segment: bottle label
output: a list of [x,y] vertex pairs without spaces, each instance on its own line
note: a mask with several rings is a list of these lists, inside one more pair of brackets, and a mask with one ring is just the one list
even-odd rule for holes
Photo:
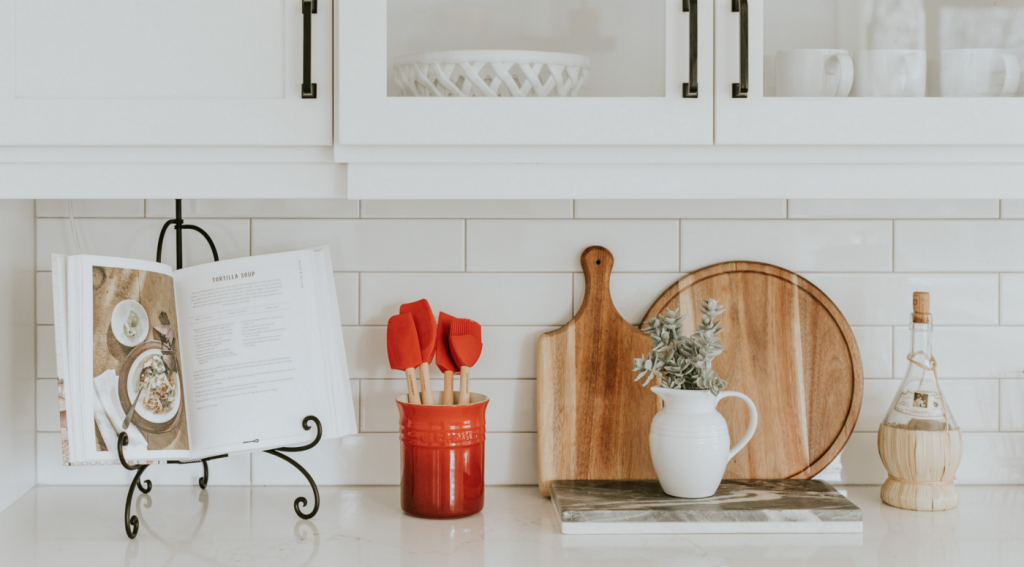
[[936,417],[940,418],[944,416],[944,412],[941,398],[937,393],[931,392],[925,392],[905,391],[900,396],[895,405],[895,410],[901,413],[915,417]]

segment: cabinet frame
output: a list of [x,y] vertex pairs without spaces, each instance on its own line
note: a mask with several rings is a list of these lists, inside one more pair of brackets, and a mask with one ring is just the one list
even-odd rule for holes
[[764,97],[764,7],[766,0],[748,0],[750,13],[749,46],[750,91],[747,98],[732,98],[732,84],[738,81],[740,56],[739,15],[732,11],[733,0],[714,0],[716,9],[716,36],[715,145],[754,145],[769,146],[830,145],[839,146],[884,145],[930,146],[943,145],[1024,145],[1024,102],[1019,98],[802,98]]
[[665,97],[491,98],[428,98],[387,96],[387,0],[369,0],[336,4],[336,159],[348,162],[351,154],[366,155],[368,146],[385,152],[388,146],[460,147],[465,146],[534,146],[541,142],[547,146],[680,146],[709,145],[713,143],[713,13],[711,0],[699,0],[699,75],[700,89],[698,98],[684,98],[682,84],[688,82],[688,40],[689,16],[682,11],[682,0],[666,0],[666,89]]

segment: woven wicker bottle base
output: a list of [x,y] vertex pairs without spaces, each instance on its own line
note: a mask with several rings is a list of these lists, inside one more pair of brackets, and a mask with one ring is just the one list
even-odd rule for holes
[[881,498],[884,503],[897,508],[918,511],[943,511],[955,508],[958,504],[958,491],[952,483],[940,485],[924,485],[907,483],[890,477],[883,485],[881,489]]
[[962,455],[962,439],[960,430],[936,431],[915,430],[884,425],[879,428],[878,442],[880,457],[890,476],[881,488],[881,499],[888,505],[907,510],[924,511],[940,511],[954,509],[958,503],[958,491],[952,483]]

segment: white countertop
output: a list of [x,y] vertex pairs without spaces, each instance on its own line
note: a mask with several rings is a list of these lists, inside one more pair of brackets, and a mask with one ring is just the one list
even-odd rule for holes
[[195,487],[155,486],[149,496],[141,496],[141,530],[136,541],[128,540],[123,529],[124,487],[37,487],[0,515],[0,564],[13,566],[204,565],[345,566],[400,566],[541,565],[596,567],[605,565],[768,566],[986,566],[1024,566],[1024,487],[962,487],[959,509],[940,513],[914,513],[881,505],[878,487],[847,487],[850,499],[864,511],[864,534],[844,535],[567,536],[557,533],[550,502],[539,495],[536,487],[487,487],[485,511],[475,516],[455,521],[425,521],[401,514],[398,487],[323,487],[321,509],[313,521],[298,520],[291,507],[295,496],[308,495],[309,487],[211,487],[206,493]]

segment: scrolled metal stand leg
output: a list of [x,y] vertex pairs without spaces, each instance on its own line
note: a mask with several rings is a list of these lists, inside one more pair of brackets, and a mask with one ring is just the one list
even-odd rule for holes
[[199,479],[198,483],[200,488],[206,490],[209,478],[209,470],[207,460],[203,459],[202,461],[203,471],[203,476]]
[[138,517],[131,514],[131,506],[136,486],[144,494],[148,494],[152,488],[152,484],[150,480],[140,481],[142,475],[149,465],[129,465],[124,457],[123,451],[123,447],[128,445],[128,435],[123,432],[118,435],[118,445],[117,450],[119,459],[123,467],[128,470],[135,470],[137,471],[130,485],[126,501],[124,518],[126,533],[130,539],[134,539],[138,533],[139,525]]
[[267,450],[265,452],[273,455],[289,463],[302,473],[310,485],[312,489],[314,497],[314,503],[312,511],[307,514],[302,512],[301,508],[308,504],[307,498],[301,496],[297,498],[294,503],[294,510],[299,517],[306,520],[310,519],[317,514],[320,504],[320,497],[317,485],[311,475],[297,462],[283,453],[286,452],[300,452],[308,450],[317,445],[322,436],[322,425],[318,418],[314,416],[307,416],[303,421],[303,427],[306,431],[311,429],[310,422],[315,422],[317,429],[317,433],[315,439],[310,444],[299,447],[286,447],[277,449]]

